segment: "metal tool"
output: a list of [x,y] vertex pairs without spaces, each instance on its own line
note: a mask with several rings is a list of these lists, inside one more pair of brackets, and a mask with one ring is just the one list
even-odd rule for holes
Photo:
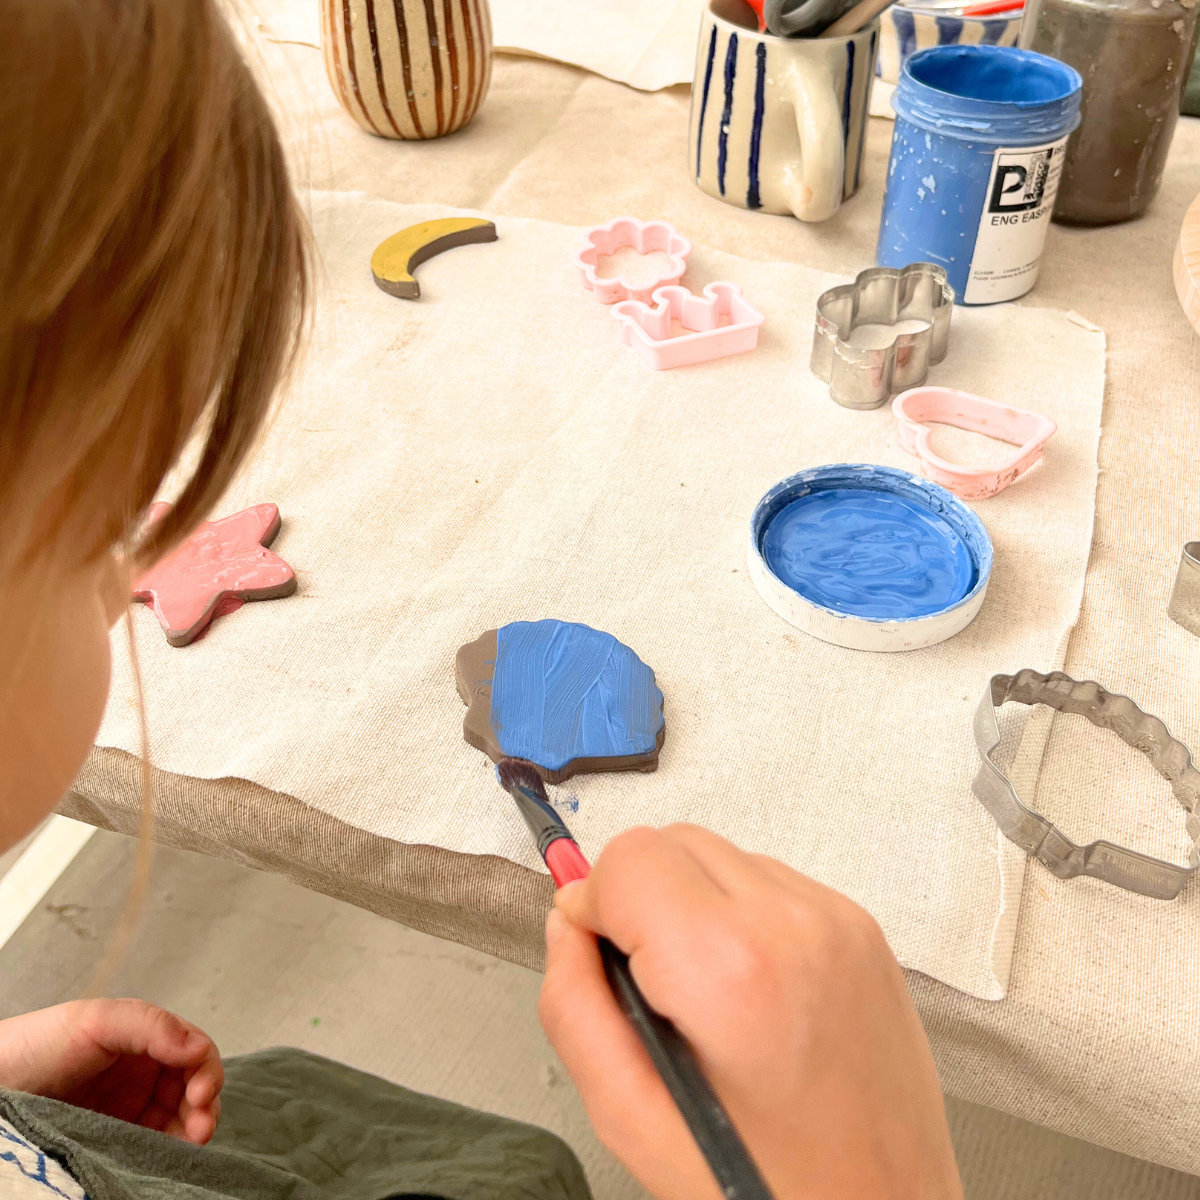
[[1185,544],[1182,551],[1175,581],[1169,601],[1167,611],[1170,618],[1191,633],[1200,636],[1200,542],[1193,541]]
[[762,0],[762,18],[767,31],[777,36],[788,37],[816,36],[854,5],[855,0]]
[[[1060,671],[1043,674],[1025,668],[1014,675],[994,674],[974,715],[973,731],[981,763],[972,788],[1008,839],[1038,859],[1056,876],[1066,879],[1083,873],[1145,896],[1173,900],[1200,864],[1200,813],[1200,774],[1186,745],[1174,738],[1161,720],[1145,712],[1127,696],[1111,693],[1093,681],[1078,681]],[[996,709],[1009,700],[1029,705],[1043,704],[1060,711],[1082,715],[1098,727],[1110,729],[1131,746],[1145,754],[1155,768],[1170,784],[1175,796],[1188,813],[1186,829],[1193,842],[1188,866],[1180,866],[1100,839],[1082,847],[1073,842],[1047,818],[1025,806],[1010,781],[991,756],[1001,743]]]
[[[853,284],[834,287],[818,298],[810,368],[816,376],[829,384],[832,398],[846,408],[873,409],[883,405],[890,395],[924,383],[930,366],[940,362],[946,355],[954,296],[943,267],[928,263],[913,263],[901,269],[878,267],[861,271]],[[855,331],[871,325],[883,344],[853,344]],[[890,338],[879,327],[898,327]]]

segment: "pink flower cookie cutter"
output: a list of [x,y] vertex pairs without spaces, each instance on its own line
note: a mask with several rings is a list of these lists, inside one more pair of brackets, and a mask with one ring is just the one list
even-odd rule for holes
[[[706,284],[700,297],[680,285],[658,287],[653,294],[654,308],[639,300],[622,300],[611,309],[611,314],[619,322],[622,339],[637,351],[653,369],[660,370],[707,361],[756,348],[759,328],[764,322],[764,316],[745,299],[739,286],[727,281]],[[678,322],[686,332],[676,335],[672,333],[672,322]]]
[[[604,224],[586,230],[584,243],[573,260],[582,273],[584,287],[593,291],[600,302],[606,304],[628,299],[649,302],[654,291],[661,286],[678,284],[686,268],[686,260],[692,250],[692,243],[666,221],[643,222],[631,217],[617,217]],[[598,273],[600,257],[613,255],[621,248],[633,248],[640,256],[663,251],[669,258],[663,272],[648,280],[640,281],[623,275],[613,278],[601,278]]]
[[[997,495],[1026,472],[1041,458],[1045,444],[1057,429],[1056,423],[1044,415],[1006,405],[955,389],[939,387],[922,386],[902,392],[892,402],[900,447],[921,459],[923,475],[964,499],[983,499]],[[1017,451],[999,467],[971,468],[948,462],[935,454],[930,447],[929,422],[951,426],[1017,445]]]

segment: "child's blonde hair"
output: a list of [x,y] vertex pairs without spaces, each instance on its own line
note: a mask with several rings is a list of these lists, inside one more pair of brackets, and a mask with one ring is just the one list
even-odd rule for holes
[[[0,580],[32,568],[80,568],[114,547],[126,547],[136,566],[155,558],[196,524],[225,489],[262,425],[272,392],[295,351],[308,293],[307,236],[269,110],[213,0],[9,0],[0,49],[0,446]],[[196,466],[170,514],[134,543],[145,509],[202,416],[208,432]]]
[[[0,47],[0,562],[0,585],[53,586],[55,577],[81,570],[115,548],[137,569],[158,557],[203,517],[226,488],[264,422],[275,387],[296,353],[309,297],[308,239],[270,112],[213,0],[6,0]],[[128,942],[148,880],[152,803],[143,707],[142,833],[135,884],[91,991],[98,991]],[[168,517],[143,530],[145,511],[192,433],[202,438],[198,459]]]

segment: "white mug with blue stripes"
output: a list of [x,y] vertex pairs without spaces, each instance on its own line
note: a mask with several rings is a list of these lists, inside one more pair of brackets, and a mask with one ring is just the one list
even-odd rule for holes
[[806,222],[829,218],[858,188],[871,85],[875,76],[879,23],[877,19],[855,35],[837,38],[782,38],[758,31],[755,13],[743,0],[706,0],[701,25],[691,103],[689,155],[694,176],[702,190],[728,203],[769,213],[791,214]]

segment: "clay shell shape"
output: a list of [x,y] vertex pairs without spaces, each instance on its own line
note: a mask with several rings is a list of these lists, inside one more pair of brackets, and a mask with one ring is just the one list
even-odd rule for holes
[[457,651],[455,670],[457,691],[468,707],[463,726],[465,740],[497,762],[510,757],[531,764],[546,782],[556,784],[578,773],[656,769],[665,733],[663,698],[652,671],[633,650],[611,635],[581,624],[548,619],[533,622],[517,621],[487,632]]

